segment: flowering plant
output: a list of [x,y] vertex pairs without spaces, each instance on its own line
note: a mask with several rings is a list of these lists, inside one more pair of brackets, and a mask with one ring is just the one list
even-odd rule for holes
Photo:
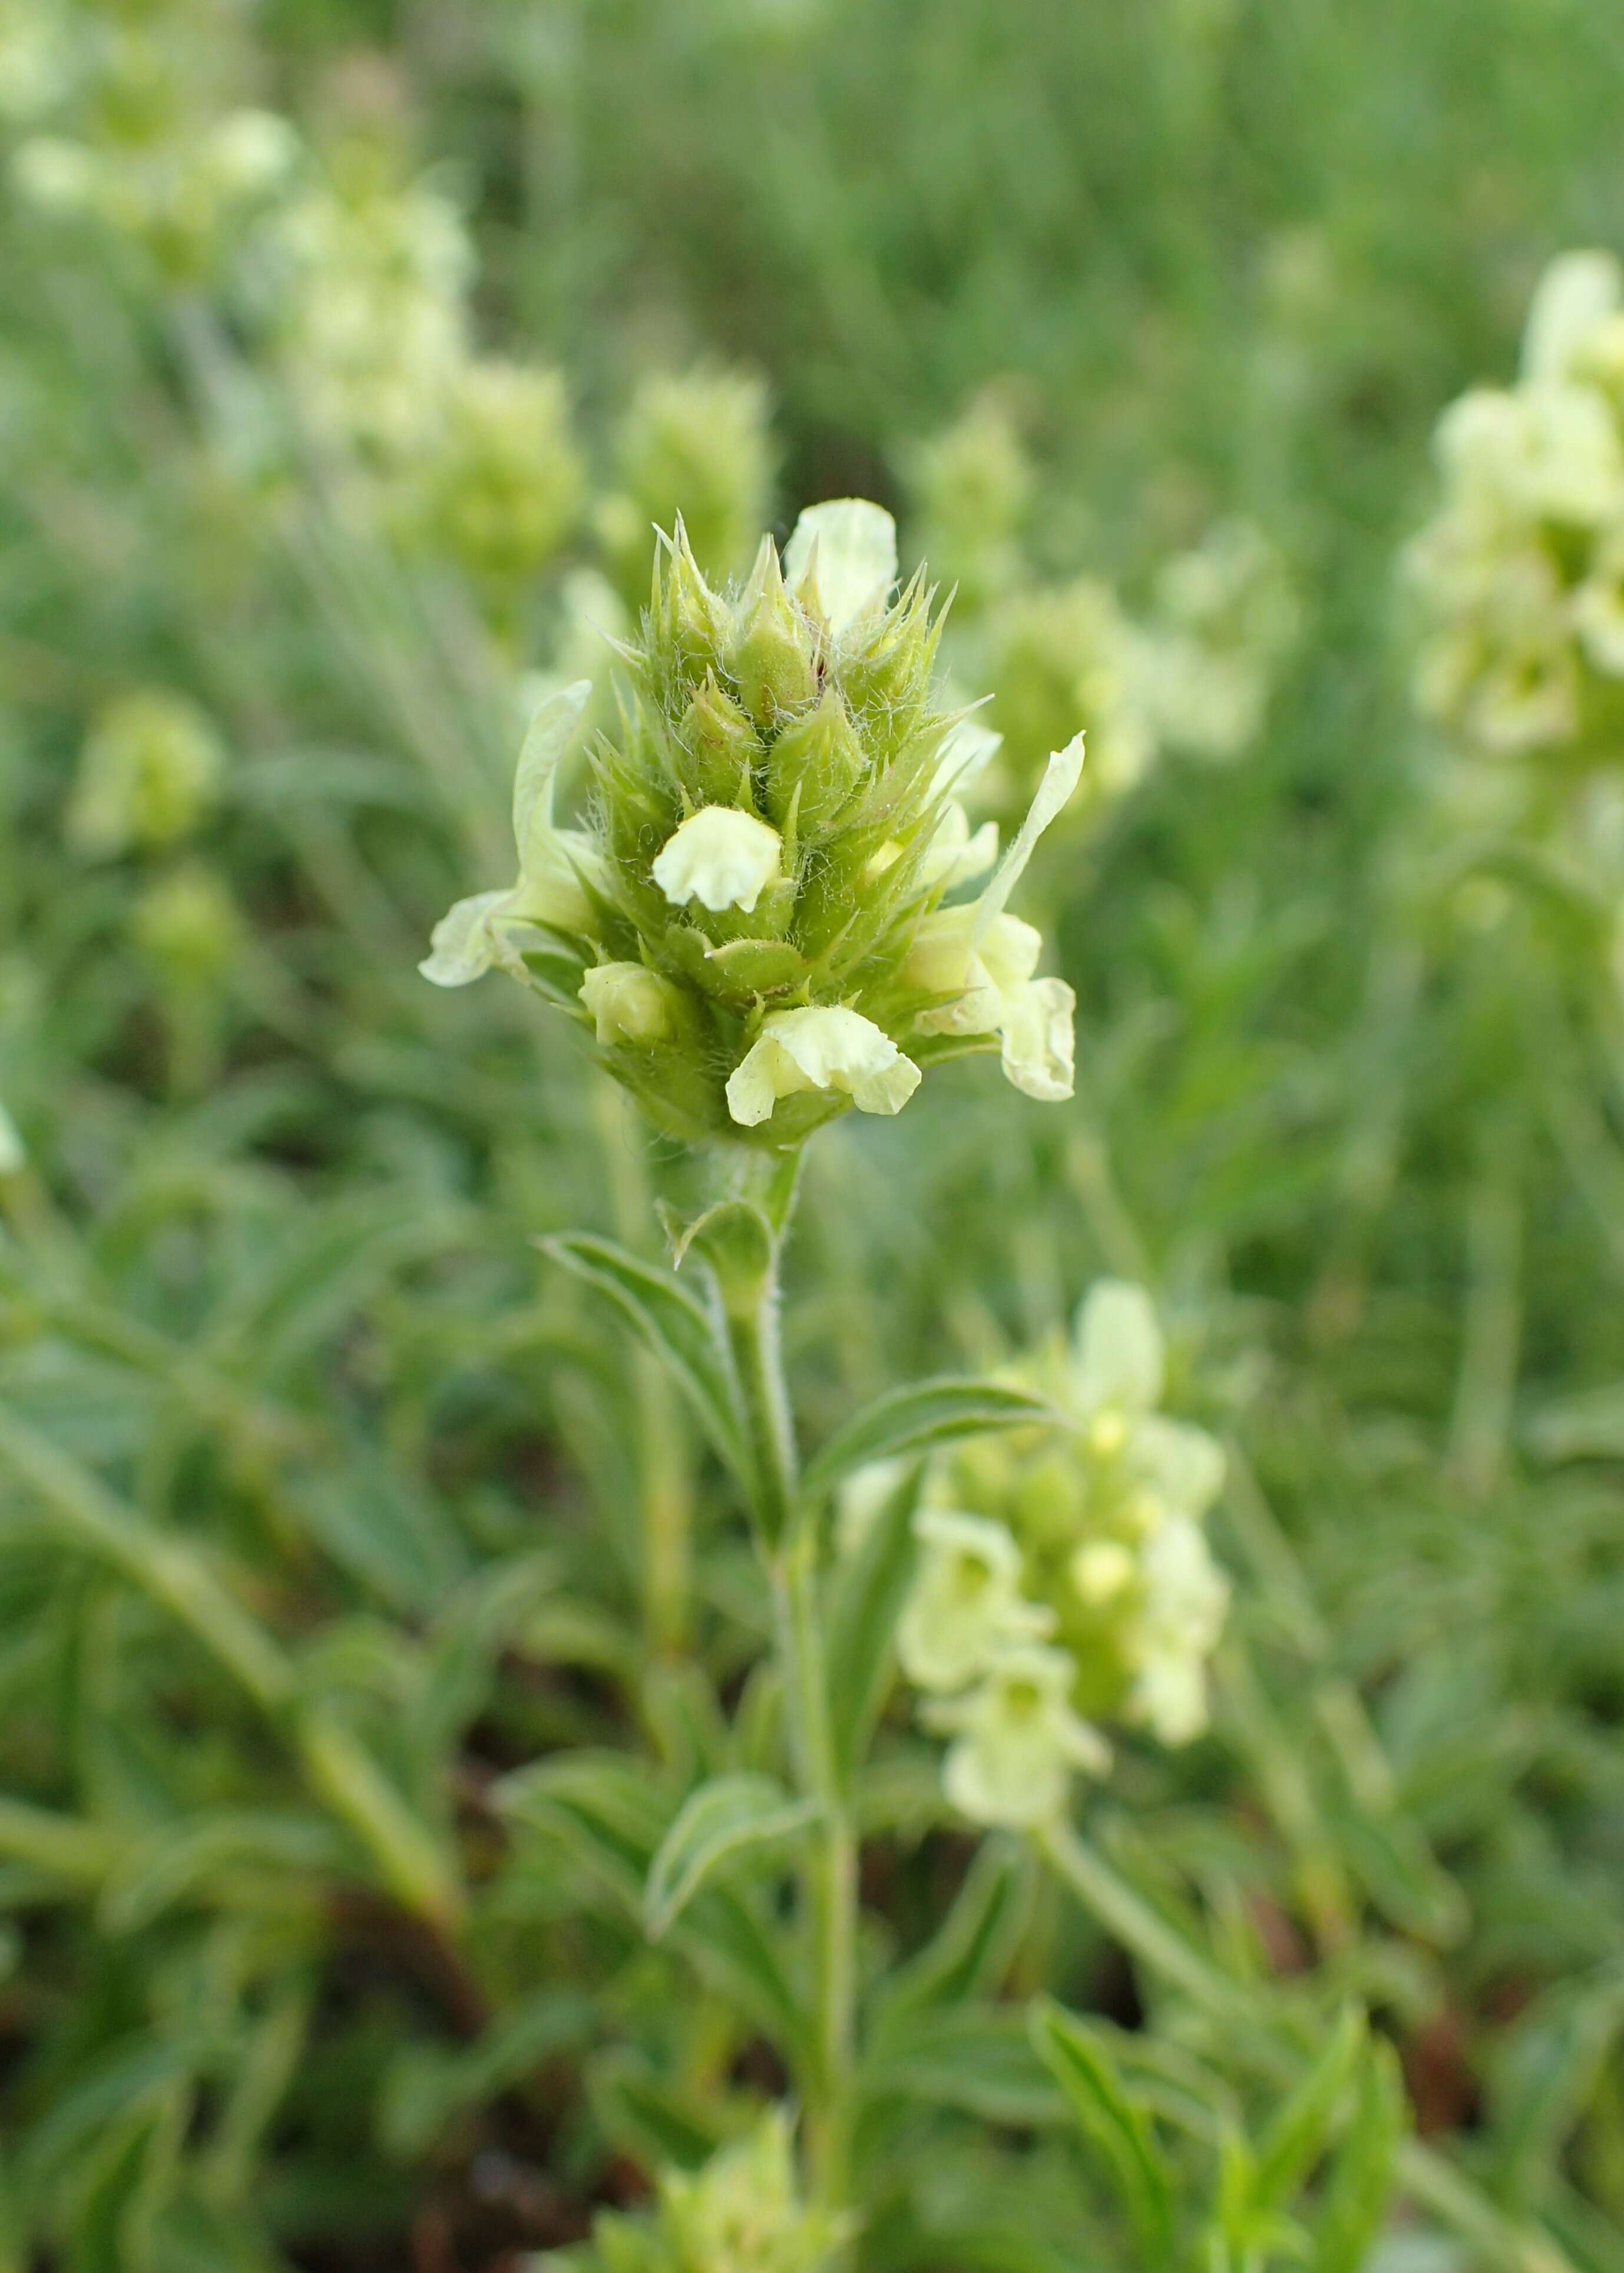
[[[1083,766],[1080,737],[1054,756],[1018,836],[998,862],[996,829],[972,831],[957,796],[969,722],[940,704],[930,678],[938,631],[921,577],[893,600],[897,547],[889,515],[858,500],[804,514],[781,559],[768,538],[741,594],[727,600],[706,583],[680,525],[659,564],[639,636],[620,649],[629,681],[618,727],[583,751],[589,786],[584,828],[554,821],[556,780],[575,742],[591,687],[581,681],[546,700],[533,719],[515,779],[514,824],[521,871],[514,886],[460,901],[437,927],[425,976],[455,986],[497,964],[593,1029],[602,1061],[667,1132],[695,1141],[727,1137],[784,1153],[846,1109],[894,1115],[914,1092],[925,1065],[968,1050],[998,1048],[1010,1081],[1040,1099],[1068,1097],[1073,1076],[1071,989],[1035,971],[1041,940],[1007,905],[1038,837],[1064,806]],[[949,897],[992,872],[974,898]]]

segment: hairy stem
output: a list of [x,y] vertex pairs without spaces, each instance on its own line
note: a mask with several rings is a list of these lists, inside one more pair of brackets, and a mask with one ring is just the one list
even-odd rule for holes
[[777,1552],[791,1527],[797,1495],[797,1460],[793,1419],[784,1377],[778,1320],[779,1301],[776,1243],[771,1264],[759,1281],[748,1286],[724,1284],[721,1289],[728,1339],[742,1391],[753,1453],[756,1487],[754,1512],[761,1540],[770,1552]]
[[832,2206],[844,2202],[848,2154],[846,2089],[853,2056],[858,1870],[857,1843],[837,1764],[831,1725],[816,1562],[818,1543],[812,1523],[798,1521],[772,1567],[778,1643],[796,1774],[802,1790],[817,1801],[820,1812],[813,1834],[808,1889],[815,1940],[816,2044],[814,2089],[808,2095],[811,2148],[819,2189]]
[[[633,1407],[642,1534],[641,1567],[644,1639],[653,1664],[682,1657],[689,1639],[694,1499],[692,1460],[670,1379],[653,1353],[640,1348],[634,1354]],[[616,1233],[625,1244],[635,1248],[650,1212],[650,1197],[641,1122],[630,1096],[609,1084],[597,1086],[597,1112],[608,1163]]]
[[[772,1587],[778,1649],[794,1774],[801,1790],[817,1803],[806,1887],[814,1946],[816,2045],[805,2082],[809,2151],[818,2191],[830,2206],[843,2205],[848,2189],[848,2082],[853,2057],[859,1850],[833,1741],[819,1577],[820,1534],[816,1513],[801,1498],[793,1420],[784,1370],[779,1328],[779,1267],[784,1238],[793,1204],[798,1161],[793,1158],[774,1165],[751,1197],[770,1229],[757,1267],[718,1268],[716,1280],[744,1399],[754,1455],[756,1534]],[[734,1250],[740,1259],[751,1251],[747,1242]]]

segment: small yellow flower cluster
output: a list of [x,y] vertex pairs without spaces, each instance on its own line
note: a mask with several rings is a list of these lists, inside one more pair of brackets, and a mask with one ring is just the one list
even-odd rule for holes
[[393,466],[429,446],[446,423],[446,405],[469,356],[466,296],[474,274],[474,255],[460,213],[447,197],[426,184],[400,181],[386,151],[357,142],[338,151],[326,177],[311,181],[276,215],[267,235],[273,332],[303,420],[316,439]]
[[689,371],[654,373],[638,384],[615,435],[612,491],[601,500],[593,517],[612,573],[627,605],[635,609],[647,588],[655,529],[671,529],[680,516],[694,558],[708,578],[723,582],[748,567],[751,549],[768,517],[773,461],[767,392],[762,380],[745,371],[701,367]]
[[476,353],[468,306],[477,264],[462,213],[432,181],[407,178],[390,136],[357,133],[329,148],[325,163],[267,224],[259,250],[261,293],[269,333],[304,435],[350,477],[342,491],[351,510],[374,514],[406,553],[455,564],[470,579],[498,625],[511,623],[513,605],[530,581],[560,554],[580,522],[586,495],[586,465],[573,432],[568,388],[558,370]]
[[51,112],[71,86],[75,72],[75,43],[66,10],[51,0],[0,0],[0,119],[15,127],[29,127]]
[[239,31],[229,11],[196,7],[178,0],[138,11],[92,9],[71,15],[42,0],[10,0],[0,18],[0,112],[40,128],[17,147],[11,161],[12,180],[26,199],[48,214],[90,220],[140,245],[171,284],[193,285],[214,268],[235,229],[280,191],[297,161],[298,139],[285,119],[236,100],[247,76]]
[[906,464],[918,527],[935,568],[956,583],[946,645],[953,675],[991,690],[986,721],[996,736],[975,794],[981,806],[1001,817],[1022,806],[1049,751],[1081,722],[1091,756],[1085,790],[1067,813],[1071,833],[1092,825],[1149,772],[1164,749],[1215,761],[1235,759],[1257,737],[1284,656],[1297,634],[1298,612],[1282,558],[1259,529],[1237,518],[1217,522],[1196,547],[1164,565],[1143,621],[1130,617],[1108,583],[1093,575],[1045,581],[1028,567],[1023,544],[1037,484],[1014,418],[1001,395],[989,391],[955,424],[908,454]]
[[1088,788],[1071,815],[1073,826],[1084,823],[1131,791],[1154,762],[1158,749],[1144,635],[1130,622],[1107,584],[1086,576],[1058,586],[1029,585],[1014,590],[994,608],[987,619],[982,643],[986,681],[994,690],[987,717],[1003,745],[989,769],[989,799],[996,811],[1020,800],[1051,741],[1044,740],[1058,718],[1084,721],[1090,754]]
[[94,716],[85,742],[65,825],[69,843],[90,859],[115,858],[132,851],[169,847],[192,833],[213,806],[219,794],[224,765],[222,746],[208,718],[187,699],[159,689],[144,689],[109,701]]
[[1214,763],[1231,762],[1256,741],[1281,668],[1300,630],[1300,610],[1283,559],[1263,532],[1245,519],[1232,517],[1215,522],[1198,544],[1166,563],[1157,576],[1142,655],[1147,707],[1154,733],[1166,747]]
[[919,548],[944,585],[955,591],[955,608],[972,619],[1025,580],[1021,540],[1036,491],[1035,476],[1011,409],[996,391],[988,390],[955,423],[907,452],[904,465],[915,512]]
[[[1098,1281],[1080,1309],[1071,1344],[1016,1369],[1015,1377],[1047,1395],[1070,1427],[979,1440],[936,1460],[914,1524],[921,1552],[918,1575],[896,1639],[902,1671],[926,1696],[926,1724],[953,1737],[944,1773],[948,1797],[974,1821],[1015,1826],[1041,1825],[1064,1811],[1073,1770],[1102,1774],[1110,1759],[1098,1721],[1142,1725],[1169,1746],[1189,1741],[1207,1725],[1206,1666],[1227,1614],[1228,1586],[1207,1549],[1201,1522],[1223,1482],[1222,1450],[1206,1432],[1162,1414],[1165,1345],[1149,1297],[1135,1285]],[[849,1512],[861,1512],[884,1478],[863,1478]]]
[[1624,274],[1609,253],[1584,251],[1556,260],[1540,281],[1527,319],[1519,378],[1510,388],[1475,387],[1455,402],[1440,421],[1435,445],[1443,491],[1438,513],[1409,547],[1406,574],[1426,619],[1414,679],[1417,705],[1477,753],[1507,757],[1561,750],[1587,761],[1617,757],[1624,720]]
[[1080,739],[1055,755],[1020,832],[978,897],[948,903],[946,894],[995,866],[996,830],[972,832],[955,792],[974,744],[964,718],[939,707],[932,682],[936,630],[921,578],[893,599],[897,547],[891,517],[867,501],[844,499],[804,513],[781,559],[768,538],[742,590],[730,600],[708,585],[680,529],[658,566],[639,639],[620,648],[629,680],[618,727],[591,746],[590,828],[557,826],[552,803],[559,767],[581,743],[590,686],[582,681],[550,696],[537,712],[516,773],[514,816],[520,873],[513,886],[460,902],[436,928],[424,974],[439,985],[460,986],[497,964],[591,1024],[605,1068],[634,1091],[659,1126],[688,1140],[726,1136],[783,1152],[845,1109],[895,1114],[915,1090],[926,1061],[997,1046],[1007,1076],[1030,1096],[1056,1100],[1071,1093],[1073,995],[1062,980],[1035,975],[1041,937],[1006,904],[1039,836],[1074,788],[1083,762]]
[[440,424],[406,486],[399,517],[405,540],[460,564],[478,584],[499,592],[530,578],[560,551],[577,522],[585,493],[585,466],[571,436],[568,394],[560,372],[481,356],[455,367],[443,393]]

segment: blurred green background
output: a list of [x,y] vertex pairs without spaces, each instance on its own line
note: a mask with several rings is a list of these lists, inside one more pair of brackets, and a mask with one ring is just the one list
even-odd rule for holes
[[[1242,523],[1283,600],[1233,634],[1256,702],[1221,762],[1179,728],[1034,872],[1080,1005],[1076,1103],[1034,1107],[974,1062],[945,1071],[893,1125],[841,1123],[815,1146],[796,1249],[792,1368],[814,1437],[885,1379],[994,1362],[1056,1328],[1102,1270],[1158,1289],[1192,1408],[1235,1446],[1215,1540],[1237,1586],[1209,1739],[1124,1768],[1119,1834],[1145,1886],[1191,1897],[1226,1962],[1365,1997],[1400,2050],[1417,2129],[1476,2179],[1500,2219],[1472,2236],[1400,2204],[1380,2273],[1624,2267],[1624,1031],[1598,911],[1508,845],[1475,872],[1438,830],[1397,556],[1432,505],[1432,428],[1466,386],[1510,377],[1528,295],[1556,252],[1624,242],[1624,16],[1579,0],[684,0],[684,4],[0,0],[0,118],[8,148],[0,315],[0,1100],[13,1125],[0,1191],[0,2269],[105,2273],[511,2273],[704,2141],[725,2089],[772,2088],[718,2013],[492,1804],[502,1771],[573,1744],[690,1759],[760,1649],[763,1617],[736,1512],[654,1377],[530,1242],[579,1222],[656,1252],[651,1199],[692,1195],[690,1164],[637,1135],[568,1031],[497,985],[441,998],[414,967],[450,898],[507,879],[506,788],[525,708],[646,585],[651,521],[683,510],[720,575],[816,498],[871,495],[961,592],[950,657],[1005,726],[1116,699],[1070,658],[1099,616],[1049,604],[1089,577],[1153,643],[1177,629],[1168,567]],[[1023,2100],[989,2146],[944,2103],[863,2267],[1131,2264],[1108,2202],[1060,2179]],[[876,1946],[915,1947],[964,1874],[967,1841],[902,1812],[875,1836]],[[1120,1951],[1048,1910],[1016,1973],[1134,2029],[1144,2016]],[[651,1574],[638,1545],[649,1506],[670,1500],[692,1517],[692,1564]],[[981,2239],[953,2240],[953,2157],[980,2187]]]

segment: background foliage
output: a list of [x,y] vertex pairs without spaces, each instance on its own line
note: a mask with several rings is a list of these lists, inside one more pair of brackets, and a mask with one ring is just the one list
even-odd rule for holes
[[[1609,11],[1549,0],[1282,7],[756,0],[407,8],[282,0],[243,19],[199,4],[169,26],[327,151],[368,134],[467,212],[480,256],[470,323],[483,349],[565,373],[584,496],[558,547],[500,589],[275,427],[274,321],[131,236],[10,195],[0,297],[0,1091],[28,1156],[0,1181],[0,2267],[490,2269],[582,2239],[598,2207],[641,2201],[658,2166],[695,2163],[775,2088],[771,1999],[703,1904],[666,1947],[601,1892],[605,1837],[636,1861],[647,1798],[760,1752],[762,1599],[727,1485],[611,1317],[530,1242],[583,1224],[654,1252],[650,1199],[691,1197],[689,1165],[636,1134],[573,1041],[492,986],[447,1004],[415,976],[429,924],[457,890],[500,881],[519,672],[558,667],[573,567],[641,583],[601,506],[638,488],[636,390],[653,375],[740,364],[765,382],[780,528],[807,499],[856,490],[892,505],[917,544],[916,448],[994,382],[1039,471],[1014,536],[1027,580],[1102,576],[1147,614],[1159,567],[1229,514],[1259,524],[1287,562],[1302,624],[1257,739],[1227,767],[1171,755],[1041,870],[1080,1016],[1078,1100],[1045,1114],[968,1066],[945,1070],[894,1125],[841,1123],[815,1146],[794,1246],[792,1367],[814,1443],[883,1381],[995,1362],[1058,1326],[1102,1270],[1157,1288],[1191,1411],[1231,1439],[1231,1484],[1213,1529],[1237,1589],[1209,1737],[1180,1754],[1130,1752],[1100,1833],[1124,1881],[1201,1963],[1314,2014],[1357,1998],[1396,2055],[1429,2176],[1408,2172],[1368,2263],[1389,2273],[1624,2265],[1624,1649],[1621,1028],[1613,982],[1582,906],[1515,874],[1486,898],[1428,818],[1393,563],[1428,504],[1431,425],[1470,380],[1508,371],[1533,278],[1564,244],[1618,242],[1624,34]],[[871,1964],[915,1958],[871,2102],[875,2267],[1147,2266],[1228,2185],[1223,2264],[1291,2262],[1268,2217],[1299,2183],[1269,2048],[989,1848],[975,1864],[900,1732],[864,1857]],[[87,731],[112,698],[154,686],[196,705],[222,751],[220,792],[180,842],[91,859],[64,824]],[[1041,1985],[1092,2019],[1139,2119],[1169,2135],[1177,2177],[1122,2200],[1065,2127],[1064,2054],[1031,2049],[1019,2001]],[[530,1786],[502,1778],[576,1746],[598,1767]],[[82,9],[51,22],[78,56],[109,19]],[[691,1522],[692,1569],[646,1557]],[[658,506],[699,510],[703,464]]]

